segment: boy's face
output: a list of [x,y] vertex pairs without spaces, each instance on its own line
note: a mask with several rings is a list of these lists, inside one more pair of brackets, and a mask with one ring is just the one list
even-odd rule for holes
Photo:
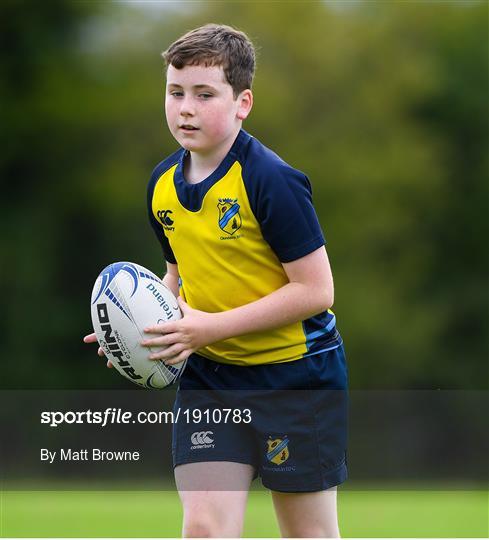
[[245,90],[235,100],[231,86],[226,80],[222,66],[214,66],[188,65],[179,70],[170,64],[167,71],[167,77],[165,107],[167,122],[172,134],[182,147],[190,151],[203,155],[211,154],[222,146],[234,139],[241,125],[241,121],[247,117],[252,105],[252,95],[250,90]]

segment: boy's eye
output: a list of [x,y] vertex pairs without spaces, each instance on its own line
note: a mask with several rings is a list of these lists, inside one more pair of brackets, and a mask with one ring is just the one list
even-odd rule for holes
[[204,99],[208,99],[212,97],[212,94],[208,93],[202,93],[198,95],[200,96],[198,97],[200,97]]
[[177,91],[172,91],[171,90],[170,95],[174,97],[179,97],[183,96],[183,92]]

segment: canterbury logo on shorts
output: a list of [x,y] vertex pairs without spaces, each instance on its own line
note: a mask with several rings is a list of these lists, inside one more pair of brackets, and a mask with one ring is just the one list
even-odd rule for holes
[[211,436],[213,435],[213,431],[202,431],[200,432],[195,432],[191,435],[190,439],[192,444],[191,449],[206,448],[210,448],[216,446],[213,444],[214,440]]

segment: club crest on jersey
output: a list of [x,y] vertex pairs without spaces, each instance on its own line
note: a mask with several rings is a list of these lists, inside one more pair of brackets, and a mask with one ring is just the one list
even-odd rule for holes
[[217,206],[219,214],[218,218],[218,222],[220,229],[229,235],[232,235],[238,231],[242,224],[240,213],[240,206],[237,201],[237,198],[234,199],[230,198],[220,198]]
[[282,438],[278,438],[274,439],[270,437],[267,442],[268,447],[266,456],[269,461],[277,465],[282,465],[289,457],[289,453],[288,446],[289,440],[286,435]]

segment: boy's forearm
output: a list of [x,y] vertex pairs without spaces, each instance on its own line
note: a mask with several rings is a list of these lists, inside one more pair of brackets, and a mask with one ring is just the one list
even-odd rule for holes
[[179,297],[179,290],[178,279],[179,281],[179,277],[169,273],[166,273],[162,280],[163,284],[168,288],[171,290],[175,297]]
[[302,283],[291,282],[261,299],[228,311],[210,314],[209,323],[209,331],[212,336],[212,342],[221,341],[239,335],[270,330],[285,326],[306,319],[331,307],[327,291],[317,291]]

